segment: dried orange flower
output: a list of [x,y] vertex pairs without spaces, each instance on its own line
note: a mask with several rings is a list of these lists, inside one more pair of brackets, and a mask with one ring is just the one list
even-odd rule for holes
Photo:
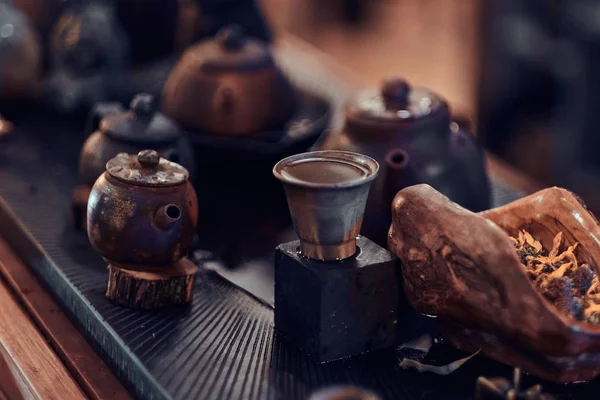
[[579,320],[583,320],[593,323],[600,323],[600,283],[598,277],[588,264],[579,262],[575,253],[579,243],[566,247],[562,231],[554,237],[551,250],[547,252],[539,241],[534,238],[529,232],[520,231],[517,237],[509,237],[516,249],[526,273],[533,282],[535,288],[559,310]]

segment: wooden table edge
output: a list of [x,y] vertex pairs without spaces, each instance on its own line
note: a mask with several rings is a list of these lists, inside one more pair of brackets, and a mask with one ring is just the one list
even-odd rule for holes
[[20,304],[41,332],[87,396],[92,399],[132,399],[129,393],[119,381],[110,369],[67,316],[59,305],[33,274],[31,270],[26,266],[2,236],[0,236],[0,275]]

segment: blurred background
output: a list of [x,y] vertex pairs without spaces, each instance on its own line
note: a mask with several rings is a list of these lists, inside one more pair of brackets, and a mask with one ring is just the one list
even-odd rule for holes
[[598,190],[600,160],[597,156],[600,118],[597,97],[600,93],[600,1],[569,2],[554,0],[464,0],[458,1],[436,0],[355,0],[309,1],[261,0],[260,4],[274,30],[292,32],[319,48],[355,73],[364,85],[377,85],[382,77],[393,75],[401,76],[416,84],[428,87],[448,99],[454,114],[467,119],[484,147],[543,184],[565,186],[577,192],[595,210],[600,209]]
[[[233,22],[243,25],[249,35],[268,41],[282,33],[290,33],[304,40],[347,69],[365,86],[378,86],[385,77],[399,76],[418,86],[427,87],[449,101],[453,117],[468,125],[488,152],[493,153],[543,184],[564,186],[580,194],[593,209],[600,210],[600,194],[596,188],[600,178],[600,161],[596,155],[600,114],[596,111],[600,82],[597,72],[600,62],[600,1],[582,0],[573,3],[557,0],[532,0],[525,2],[513,0],[255,0],[130,0],[117,2],[82,0],[0,0],[0,4],[13,4],[29,19],[40,39],[47,78],[44,88],[26,88],[28,93],[42,92],[55,105],[69,112],[82,105],[88,109],[98,101],[118,100],[125,104],[141,90],[158,92],[176,60],[174,55],[196,41],[213,36],[219,28]],[[86,34],[98,43],[93,46],[80,46],[85,50],[72,59],[68,49],[70,36],[83,38]],[[116,15],[115,19],[93,19],[86,5],[111,3],[112,11],[101,11],[100,15]],[[12,74],[4,83],[33,81],[27,69],[3,67]],[[33,65],[31,45],[18,54],[14,65]],[[92,19],[81,26],[98,26],[95,31],[81,30],[70,15],[62,11],[65,7],[74,9],[75,20]],[[115,79],[126,64],[121,54],[132,55],[132,72]],[[10,46],[12,31],[0,33],[0,46]],[[91,70],[98,71],[99,79],[88,79]],[[161,84],[152,89],[146,82],[153,80]],[[123,37],[127,38],[132,50],[125,48]],[[6,84],[2,92],[10,94],[11,88]],[[68,85],[62,78],[70,76]]]

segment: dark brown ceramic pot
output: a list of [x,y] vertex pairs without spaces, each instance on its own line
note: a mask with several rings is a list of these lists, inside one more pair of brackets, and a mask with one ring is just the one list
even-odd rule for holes
[[200,43],[187,50],[170,75],[164,87],[162,99],[164,112],[186,128],[208,134],[234,137],[247,136],[259,133],[268,128],[279,127],[292,116],[295,106],[295,96],[293,87],[277,67],[266,43],[245,37],[238,27],[228,27],[220,31],[215,38]]
[[123,266],[169,266],[186,255],[191,245],[198,219],[198,210],[196,193],[189,181],[188,171],[180,165],[159,157],[158,153],[152,150],[145,150],[135,155],[119,154],[107,163],[105,172],[96,182],[92,189],[88,202],[87,226],[89,239],[93,247],[106,259],[111,263]]
[[41,49],[38,36],[25,16],[9,3],[0,5],[0,100],[26,99],[39,96],[41,87]]
[[12,0],[13,5],[23,13],[27,17],[30,22],[43,37],[47,35],[52,26],[57,20],[63,1],[59,0]]
[[380,177],[374,182],[367,206],[363,233],[379,244],[385,246],[387,233],[391,220],[391,200],[401,188],[418,183],[427,183],[461,205],[474,211],[486,210],[490,205],[489,183],[486,173],[483,152],[472,135],[452,122],[450,110],[446,101],[428,89],[412,87],[402,79],[391,79],[383,82],[382,88],[363,91],[351,98],[345,105],[345,123],[342,131],[332,134],[320,148],[359,152],[375,158],[380,164]]
[[163,157],[169,160],[180,164],[193,173],[195,166],[194,154],[186,137],[175,122],[156,110],[153,97],[146,94],[140,94],[133,100],[129,111],[119,110],[118,106],[107,109],[96,108],[94,117],[101,118],[98,130],[91,134],[84,144],[80,155],[79,170],[82,183],[92,186],[96,180],[105,170],[106,163],[120,153],[136,153],[146,148],[151,148],[155,150]]

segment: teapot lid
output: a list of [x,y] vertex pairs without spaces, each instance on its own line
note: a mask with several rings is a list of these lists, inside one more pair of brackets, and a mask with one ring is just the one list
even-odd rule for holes
[[414,126],[415,124],[443,122],[447,128],[450,122],[450,115],[447,103],[436,94],[427,89],[417,87],[413,88],[403,79],[393,78],[384,81],[380,90],[368,90],[359,93],[346,104],[345,109],[346,117],[353,122],[382,124],[398,126]]
[[155,187],[155,188],[176,186],[188,182],[189,174],[186,168],[159,156],[157,152],[153,150],[142,150],[136,155],[130,155],[126,153],[120,153],[106,163],[106,169],[109,175],[118,180],[125,183],[136,186]]
[[175,140],[181,136],[180,129],[177,123],[165,115],[156,110],[157,105],[153,95],[143,93],[135,96],[130,105],[129,111],[108,116],[102,119],[100,123],[100,130],[110,137],[120,140],[140,143],[139,142],[152,144],[163,143]]
[[274,67],[275,64],[267,44],[255,39],[252,39],[246,36],[241,27],[237,25],[231,25],[218,31],[214,39],[204,41],[190,48],[186,53],[184,57],[189,58],[189,62],[195,64],[201,69],[215,71],[240,71],[240,72]]

